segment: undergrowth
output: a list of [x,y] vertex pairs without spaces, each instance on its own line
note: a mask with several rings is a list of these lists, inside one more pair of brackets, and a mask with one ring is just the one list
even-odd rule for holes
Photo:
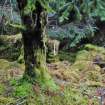
[[[97,55],[104,59],[105,61],[105,52],[104,48],[95,46],[94,45],[86,44],[83,49],[75,53],[63,52],[63,51],[59,53],[59,57],[62,62],[61,61],[58,61],[60,62],[49,64],[54,67],[53,68],[52,70],[50,66],[50,72],[54,73],[53,74],[52,76],[55,78],[55,77],[61,81],[62,82],[69,82],[68,86],[61,83],[62,84],[57,84],[59,87],[59,89],[55,91],[51,91],[51,89],[47,88],[46,87],[45,80],[41,80],[41,84],[39,84],[36,82],[32,84],[32,83],[25,81],[16,80],[15,78],[11,78],[9,81],[9,84],[11,85],[0,84],[0,99],[1,105],[5,105],[9,102],[13,102],[14,99],[15,101],[19,98],[26,97],[25,100],[27,101],[28,105],[88,105],[90,100],[88,96],[88,95],[93,96],[95,91],[99,88],[104,87],[104,82],[101,82],[104,80],[105,76],[105,73],[101,74],[101,69],[98,65],[94,64],[93,65],[93,60]],[[17,68],[21,66],[16,64],[14,63],[12,63],[6,60],[1,59],[0,62],[0,72],[3,70],[8,71],[8,69],[14,67],[14,66]],[[10,96],[6,97],[4,96],[7,86],[8,88],[12,87],[13,91],[12,89]],[[99,100],[97,98],[93,98],[91,99],[94,104],[94,105],[98,105]],[[51,82],[47,82],[48,84],[46,85],[53,84]],[[63,62],[64,61],[65,61],[67,60],[70,62]],[[52,88],[54,88],[53,85],[52,86]]]

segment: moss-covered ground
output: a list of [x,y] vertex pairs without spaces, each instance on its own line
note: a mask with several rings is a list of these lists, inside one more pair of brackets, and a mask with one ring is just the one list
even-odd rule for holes
[[56,62],[52,63],[48,63],[47,65],[49,69],[49,72],[53,78],[55,82],[59,87],[60,88],[56,91],[51,91],[50,89],[46,88],[47,89],[42,89],[39,84],[35,83],[36,84],[31,84],[28,82],[24,81],[20,81],[24,71],[24,63],[20,64],[16,61],[11,62],[6,59],[0,59],[0,105],[12,105],[10,104],[17,105],[17,104],[24,105],[92,105],[91,102],[94,105],[99,105],[99,99],[93,96],[97,96],[97,89],[101,88],[104,89],[105,87],[105,75],[104,68],[101,68],[98,64],[94,63],[94,61],[97,57],[100,58],[100,62],[104,62],[105,60],[105,49],[101,47],[99,47],[89,44],[87,44],[80,50],[75,53],[60,51],[59,55],[58,55],[60,60]]

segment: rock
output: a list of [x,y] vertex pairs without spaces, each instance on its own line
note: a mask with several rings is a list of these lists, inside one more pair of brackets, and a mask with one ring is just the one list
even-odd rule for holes
[[10,35],[12,36],[6,35],[1,35],[0,38],[0,59],[17,60],[21,52],[22,41],[21,40],[22,36],[21,38],[21,34],[16,34],[18,35]]
[[102,68],[104,68],[105,66],[105,60],[103,60],[101,56],[97,55],[96,56],[93,60],[93,63],[101,67]]

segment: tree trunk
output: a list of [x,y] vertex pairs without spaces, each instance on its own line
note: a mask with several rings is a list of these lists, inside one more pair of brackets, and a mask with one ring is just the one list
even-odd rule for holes
[[[46,82],[51,82],[51,85],[55,84],[54,83],[49,74],[48,73],[46,65],[46,43],[45,45],[46,35],[45,33],[46,25],[47,22],[46,21],[47,17],[45,9],[43,8],[41,4],[37,1],[35,5],[35,10],[32,10],[31,13],[27,14],[26,14],[23,12],[25,7],[27,6],[27,0],[17,0],[19,9],[20,11],[21,18],[24,26],[25,26],[25,30],[23,31],[22,32],[23,41],[24,47],[24,52],[25,68],[25,72],[23,77],[24,77],[32,82],[34,81],[32,80],[34,80],[40,83],[45,85]],[[50,84],[48,83],[47,83],[48,85]]]

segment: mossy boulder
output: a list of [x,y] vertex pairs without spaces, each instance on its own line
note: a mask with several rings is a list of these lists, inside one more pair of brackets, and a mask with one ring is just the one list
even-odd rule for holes
[[13,60],[17,60],[18,56],[19,57],[21,50],[22,43],[21,39],[21,37],[22,39],[21,34],[16,34],[18,35],[1,35],[0,38],[0,59],[6,59]]
[[86,44],[82,50],[78,51],[78,53],[76,55],[76,60],[80,60],[91,61],[97,56],[100,56],[104,61],[105,59],[105,48],[94,45],[90,44]]
[[82,51],[77,52],[76,57],[76,61],[79,60],[77,61],[85,60],[89,60],[91,58],[91,54],[90,56],[89,51],[84,50],[80,50]]
[[79,82],[83,82],[86,84],[84,85],[90,86],[94,86],[92,87],[97,86],[95,87],[99,86],[97,87],[103,86],[103,85],[102,81],[105,75],[103,77],[101,73],[102,69],[99,65],[95,64],[94,63],[94,59],[98,56],[102,58],[104,62],[105,58],[105,50],[104,48],[89,44],[86,45],[85,45],[83,49],[77,52],[75,62],[71,65],[70,69],[71,71],[75,71],[79,76]]
[[6,45],[4,44],[10,44],[17,43],[17,41],[21,41],[22,36],[21,35],[20,33],[16,35],[0,35],[0,44]]
[[103,47],[99,47],[95,45],[90,44],[86,44],[84,48],[85,49],[89,51],[96,51],[94,52],[105,54],[105,48]]
[[96,70],[100,71],[100,67],[96,65],[95,65],[90,61],[84,61],[80,60],[82,61],[77,61],[70,67],[73,69],[80,72],[81,71],[92,71]]

